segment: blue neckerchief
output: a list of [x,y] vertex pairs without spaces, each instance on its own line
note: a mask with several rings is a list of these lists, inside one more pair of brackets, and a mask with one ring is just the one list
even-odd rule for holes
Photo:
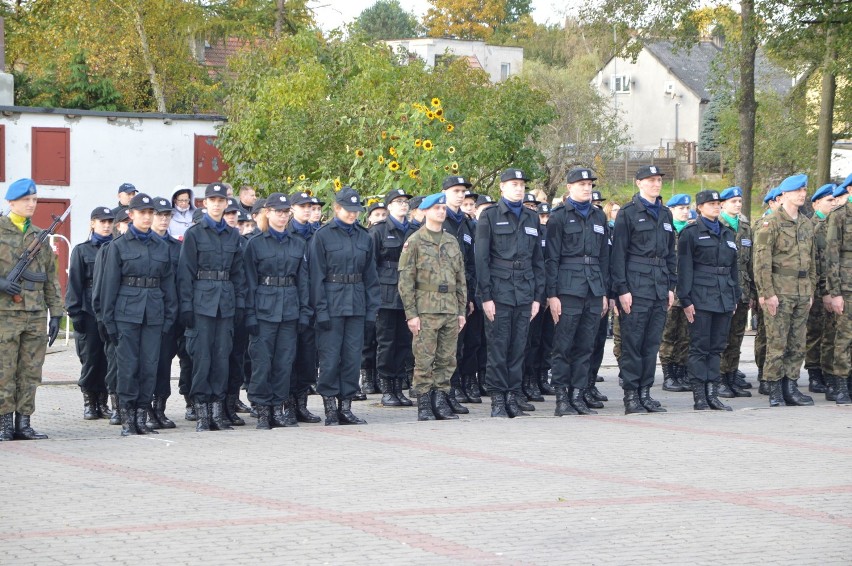
[[129,229],[133,234],[136,238],[143,242],[147,242],[151,237],[155,233],[149,229],[148,232],[142,232],[135,228],[135,227],[132,223],[129,225]]
[[503,197],[501,199],[509,209],[513,213],[520,219],[521,214],[523,206],[523,200],[515,202],[510,201]]
[[718,219],[711,221],[706,218],[702,216],[701,219],[707,228],[716,235],[719,236],[721,231],[721,226]]
[[409,224],[412,229],[417,230],[422,226],[422,223],[416,220],[410,220]]
[[345,230],[347,234],[351,235],[354,228],[354,224],[348,224],[340,220],[339,218],[335,217],[334,220],[337,226]]
[[159,237],[165,242],[168,243],[170,240],[170,236],[168,232],[165,233]]
[[307,239],[312,235],[313,231],[312,226],[308,223],[303,224],[293,219],[291,223],[295,232],[296,232],[304,238]]
[[[410,226],[410,222],[406,219],[401,223],[392,216],[389,215],[388,218],[394,226],[404,234],[408,231]],[[449,209],[448,210],[449,213]]]
[[568,201],[584,218],[588,218],[592,205],[591,201],[582,202],[578,202],[574,200],[569,197]]
[[460,209],[457,213],[452,210],[448,205],[446,211],[447,218],[452,219],[457,225],[461,224],[465,217],[465,215]]
[[106,236],[102,236],[92,232],[91,241],[98,249],[104,244],[109,242],[114,238],[111,234]]
[[283,241],[287,236],[287,231],[278,232],[270,226],[268,230],[271,235],[276,238],[276,239],[279,243]]
[[654,203],[651,203],[642,197],[640,195],[638,198],[644,205],[650,214],[657,220],[662,207],[662,202],[660,198],[656,199]]
[[614,228],[614,220],[610,220],[609,219],[608,224],[610,228]]
[[219,222],[214,221],[209,215],[205,213],[204,218],[208,225],[210,227],[220,234],[226,230],[228,226],[224,220],[224,216]]
[[318,221],[309,224],[311,228],[314,232],[320,228],[321,227],[321,223]]

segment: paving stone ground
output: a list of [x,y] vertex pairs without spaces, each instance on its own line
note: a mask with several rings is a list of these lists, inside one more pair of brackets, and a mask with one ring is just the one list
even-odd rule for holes
[[[361,564],[819,564],[852,563],[852,407],[839,407],[816,395],[816,407],[769,409],[765,396],[731,400],[733,413],[691,411],[691,394],[652,392],[670,411],[665,414],[624,416],[610,341],[600,389],[611,398],[598,416],[554,418],[552,396],[529,417],[508,420],[488,418],[488,398],[459,421],[417,423],[415,409],[380,408],[377,395],[353,408],[371,424],[359,427],[301,425],[298,429],[254,430],[254,424],[228,432],[194,433],[194,424],[182,419],[183,404],[173,396],[167,412],[179,427],[154,436],[119,438],[119,427],[81,419],[81,394],[74,384],[79,367],[72,345],[52,347],[45,364],[45,384],[39,391],[33,425],[50,436],[48,441],[0,443],[0,518],[0,564],[220,564],[224,563]],[[756,372],[749,353],[742,367],[753,382]],[[320,413],[321,399],[311,396],[310,409]],[[749,336],[743,350],[752,351]]]

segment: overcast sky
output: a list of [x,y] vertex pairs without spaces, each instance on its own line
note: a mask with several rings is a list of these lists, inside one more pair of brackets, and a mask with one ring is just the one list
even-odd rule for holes
[[[308,3],[314,10],[317,21],[321,28],[327,31],[343,26],[352,21],[365,9],[375,4],[376,0],[312,0]],[[533,18],[540,23],[558,23],[562,21],[570,6],[572,10],[579,3],[572,0],[532,0]],[[413,13],[420,18],[424,15],[430,5],[427,0],[401,0],[400,4],[405,10]]]

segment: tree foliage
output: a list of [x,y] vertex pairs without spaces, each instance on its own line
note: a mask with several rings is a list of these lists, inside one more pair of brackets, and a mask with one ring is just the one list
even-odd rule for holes
[[351,29],[352,33],[359,34],[365,38],[375,40],[409,38],[418,36],[421,32],[421,27],[415,15],[404,10],[400,5],[399,0],[377,0],[374,5],[363,10],[354,22]]
[[471,40],[489,40],[500,27],[517,22],[531,13],[531,2],[527,0],[429,0],[431,6],[428,10],[424,19],[424,24],[430,36],[437,37],[447,36]]

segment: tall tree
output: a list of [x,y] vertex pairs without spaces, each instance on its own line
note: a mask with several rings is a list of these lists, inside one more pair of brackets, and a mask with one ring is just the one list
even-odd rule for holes
[[471,39],[488,40],[498,27],[506,23],[507,19],[507,0],[429,0],[431,6],[425,16],[424,23],[429,35],[435,37],[449,36],[464,39]]
[[363,10],[352,25],[352,31],[374,40],[409,38],[419,35],[420,27],[416,16],[402,8],[398,0],[378,0],[374,5]]

